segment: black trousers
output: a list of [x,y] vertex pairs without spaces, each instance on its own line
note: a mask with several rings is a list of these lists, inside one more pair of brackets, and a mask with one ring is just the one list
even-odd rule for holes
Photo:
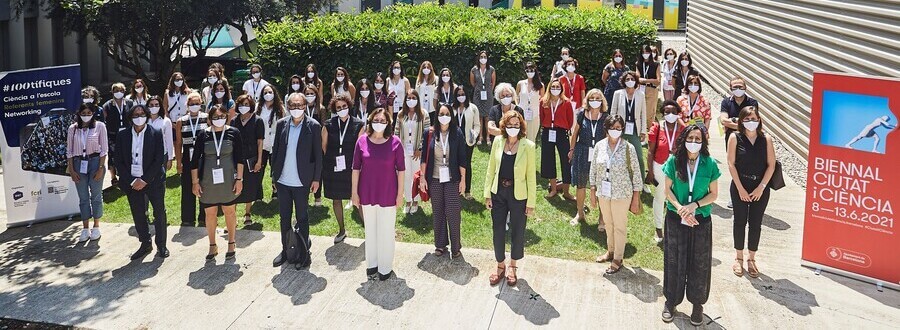
[[291,231],[297,230],[307,239],[308,245],[312,245],[309,239],[309,215],[308,210],[309,206],[308,199],[310,191],[308,187],[292,187],[277,183],[276,184],[279,194],[279,201],[280,223],[282,247],[282,254],[287,251],[289,244],[289,235]]
[[492,194],[492,200],[493,206],[491,210],[493,237],[493,242],[495,253],[496,262],[503,262],[505,258],[507,216],[509,219],[509,229],[511,244],[510,255],[513,260],[521,260],[524,256],[525,229],[526,221],[526,200],[517,200],[514,196],[514,186],[506,187],[499,183],[497,194]]
[[167,233],[166,229],[167,225],[166,212],[164,203],[165,183],[164,179],[158,179],[138,192],[129,188],[126,193],[136,230],[139,240],[143,245],[151,243],[151,236],[149,232],[148,204],[153,206],[153,223],[155,230],[155,242],[159,250],[166,248]]
[[[556,163],[556,154],[558,153],[562,174],[562,182],[565,184],[571,184],[572,179],[571,172],[571,167],[569,163],[568,154],[570,147],[568,136],[568,129],[558,127],[553,129],[547,128],[543,128],[541,138],[541,178],[552,179],[557,178]],[[549,133],[551,130],[556,131],[556,143],[549,142]]]
[[[760,200],[753,202],[744,202],[740,198],[736,185],[732,182],[730,190],[733,206],[734,219],[733,222],[734,247],[737,250],[744,250],[745,232],[748,231],[747,248],[751,251],[757,252],[761,234],[761,225],[770,196],[770,188],[765,188]],[[761,182],[758,180],[754,181],[741,178],[742,184],[749,193],[756,189]],[[749,223],[749,231],[747,229]]]
[[[201,210],[198,215],[197,208],[198,198],[193,194],[192,187],[192,182],[190,162],[185,156],[182,160],[183,168],[181,176],[181,221],[183,225],[193,226],[197,224],[201,226],[205,226],[205,212]],[[188,148],[183,148],[183,155],[189,155],[189,151]]]
[[471,193],[471,187],[472,175],[473,169],[471,168],[473,153],[475,149],[475,145],[471,146],[467,146],[466,162],[466,166],[469,168],[466,172],[465,181],[466,184],[465,193]]
[[681,218],[677,213],[667,210],[665,221],[664,260],[664,278],[663,289],[667,304],[673,307],[679,305],[683,300],[686,294],[689,302],[696,305],[706,304],[709,296],[711,276],[712,228],[711,218],[698,216],[699,225],[692,227],[681,224]]

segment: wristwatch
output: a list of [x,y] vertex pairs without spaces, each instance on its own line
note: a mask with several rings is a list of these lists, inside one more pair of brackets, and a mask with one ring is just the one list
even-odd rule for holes
[[236,181],[242,181],[242,178],[235,178]]

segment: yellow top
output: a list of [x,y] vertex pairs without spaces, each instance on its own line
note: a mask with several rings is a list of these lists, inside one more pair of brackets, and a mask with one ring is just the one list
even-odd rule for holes
[[[514,166],[514,197],[519,200],[527,199],[526,207],[534,208],[536,201],[536,183],[535,146],[533,141],[522,138],[518,140],[518,148]],[[489,158],[484,187],[484,198],[490,198],[492,193],[496,194],[498,189],[500,164],[506,142],[506,138],[502,136],[495,136],[493,143],[491,153]]]

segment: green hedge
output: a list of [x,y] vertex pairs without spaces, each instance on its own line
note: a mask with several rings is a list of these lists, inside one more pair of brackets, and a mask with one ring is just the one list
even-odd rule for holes
[[378,70],[387,73],[391,61],[400,60],[412,84],[420,61],[430,60],[436,68],[449,67],[454,75],[454,81],[468,85],[468,72],[476,62],[476,51],[486,50],[490,53],[492,65],[496,68],[499,82],[514,82],[524,78],[523,65],[528,60],[535,61],[545,77],[559,57],[559,49],[567,45],[579,62],[579,72],[587,78],[589,87],[598,87],[602,68],[609,61],[612,50],[618,48],[623,50],[628,61],[637,57],[638,46],[656,40],[656,23],[629,12],[611,8],[591,9],[499,9],[491,10],[460,5],[440,5],[429,3],[420,5],[394,5],[378,12],[369,11],[359,14],[334,14],[315,17],[307,21],[287,20],[269,24],[259,34],[257,51],[252,61],[263,65],[271,79],[283,87],[292,74],[302,74],[308,62],[317,65],[322,81],[331,82],[334,67],[342,66],[348,69],[354,82],[362,77],[371,78]]

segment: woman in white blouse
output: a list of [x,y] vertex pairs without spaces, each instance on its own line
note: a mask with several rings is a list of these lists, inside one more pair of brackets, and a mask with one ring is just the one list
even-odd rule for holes
[[[541,77],[534,63],[529,61],[525,65],[525,72],[527,78],[519,81],[516,86],[516,93],[519,97],[518,104],[524,111],[523,116],[528,127],[536,128],[540,127],[540,118],[539,114],[540,108],[540,99],[544,92],[544,86],[541,80]],[[539,130],[537,129],[532,129],[527,131],[526,136],[529,140],[534,141]]]
[[674,49],[669,48],[664,51],[664,60],[661,64],[659,70],[660,70],[662,79],[661,84],[663,91],[664,100],[674,100],[675,90],[673,76],[676,69],[676,62],[677,54]]
[[164,150],[166,153],[166,170],[171,169],[175,154],[174,148],[173,125],[172,121],[166,115],[165,109],[162,109],[159,97],[155,96],[151,96],[146,102],[150,115],[149,114],[148,124],[161,131],[163,135]]
[[142,79],[136,79],[133,84],[132,89],[130,94],[126,96],[127,99],[132,100],[134,105],[146,105],[147,101],[149,100],[149,96],[146,89],[146,85]]
[[433,64],[429,61],[423,61],[420,65],[419,71],[416,82],[416,91],[419,92],[421,105],[423,112],[429,115],[430,124],[435,125],[437,117],[436,109],[435,105],[437,84],[437,77],[433,69]]
[[[262,89],[262,102],[258,103],[256,111],[257,115],[264,121],[265,133],[263,143],[262,166],[259,172],[265,173],[266,167],[271,159],[271,154],[274,143],[275,131],[278,120],[285,117],[286,112],[275,88],[271,85],[268,85]],[[274,182],[272,184],[272,200],[277,199],[277,193]]]

